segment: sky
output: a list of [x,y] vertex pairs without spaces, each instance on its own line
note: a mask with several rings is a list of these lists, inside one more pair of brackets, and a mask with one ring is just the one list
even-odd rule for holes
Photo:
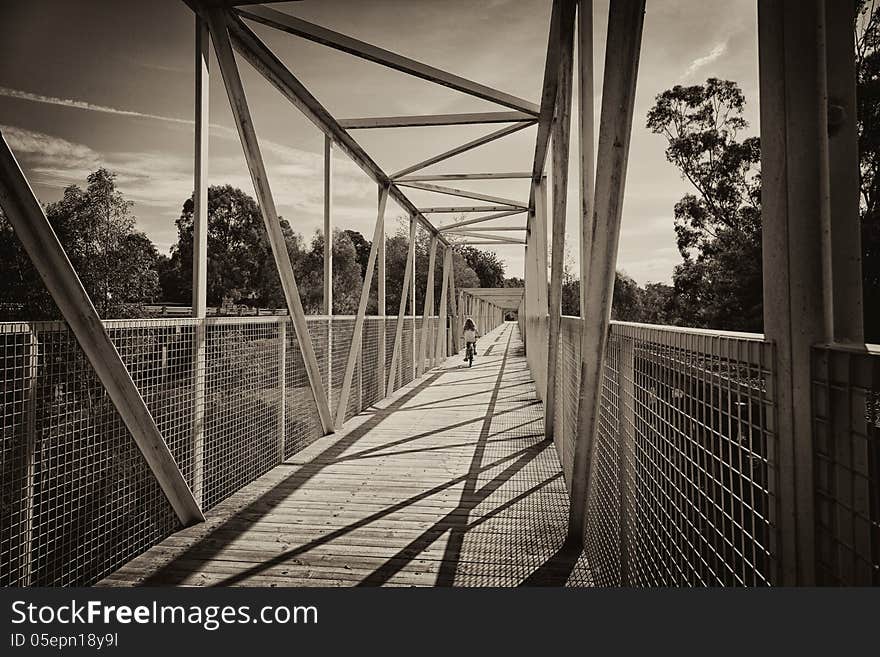
[[[117,173],[118,187],[133,203],[139,226],[166,253],[176,240],[175,220],[193,188],[194,18],[183,0],[3,0],[0,4],[0,126],[41,202],[57,201],[68,184],[84,185],[87,174],[102,165]],[[746,95],[749,128],[743,136],[758,133],[757,40],[755,0],[649,0],[647,5],[617,267],[640,282],[669,282],[679,258],[673,232],[673,206],[690,188],[664,156],[665,140],[645,129],[645,119],[656,95],[676,84],[698,84],[713,76],[737,81]],[[306,0],[277,4],[275,8],[526,99],[539,103],[551,4],[549,0]],[[251,27],[336,118],[507,110],[489,103],[254,23]],[[239,65],[279,213],[308,239],[321,226],[323,207],[323,135],[240,58]],[[351,131],[353,135],[388,174],[501,127],[484,125]],[[233,185],[254,193],[215,59],[211,62],[209,183]],[[334,225],[372,235],[376,214],[376,185],[342,153],[334,153]],[[531,127],[423,171],[442,173],[531,170],[536,128]],[[569,265],[578,272],[578,209],[577,142],[572,142],[566,240]],[[608,2],[594,1],[595,113],[598,121]],[[528,180],[454,182],[452,186],[525,201],[529,196]],[[491,247],[506,264],[508,276],[522,276],[522,246]],[[457,204],[453,197],[410,189],[406,192],[418,207]],[[386,222],[388,233],[395,232],[404,213],[391,202]],[[428,215],[437,226],[453,221],[452,215]]]

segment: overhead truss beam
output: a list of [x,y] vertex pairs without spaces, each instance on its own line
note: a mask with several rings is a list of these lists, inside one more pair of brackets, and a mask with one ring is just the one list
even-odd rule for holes
[[537,115],[540,109],[536,104],[384,49],[323,27],[297,18],[271,8],[258,6],[239,10],[240,15],[272,27],[391,68],[512,109]]
[[527,243],[524,241],[513,242],[501,241],[496,241],[471,241],[457,242],[456,245],[465,246],[495,245],[505,245],[509,246],[515,244],[519,244],[523,245]]
[[411,116],[370,117],[343,119],[339,120],[340,125],[347,129],[372,129],[410,127],[423,127],[457,125],[464,125],[534,121],[534,116],[528,113],[516,111],[500,112],[465,113]]
[[531,172],[501,172],[499,173],[464,173],[407,175],[396,179],[398,183],[409,182],[422,182],[439,181],[460,180],[519,179],[532,178]]
[[390,176],[395,181],[402,177],[432,165],[469,151],[491,142],[519,131],[534,124],[534,120],[530,122],[518,123],[501,129],[488,134],[415,164],[414,164]]
[[464,198],[479,200],[527,209],[527,204],[524,202],[480,193],[437,185],[417,182],[405,182],[399,181],[399,184],[406,187]]
[[487,235],[475,232],[467,232],[463,231],[461,232],[453,233],[453,235],[459,235],[469,237],[474,237],[482,239],[486,239],[510,243],[517,244],[524,244],[525,240],[496,235]]
[[[326,135],[373,180],[381,186],[388,186],[391,180],[379,166],[339,123],[261,40],[237,17],[229,15],[227,22],[233,46],[264,78],[274,86],[320,130]],[[403,209],[416,216],[422,225],[434,235],[440,234],[428,219],[421,214],[415,206],[396,185],[390,184],[389,194]]]
[[479,223],[487,222],[493,220],[515,215],[525,213],[527,210],[519,209],[513,209],[500,212],[492,215],[464,220],[451,224],[446,225],[438,228],[441,233],[450,231],[454,229]]
[[470,228],[458,228],[445,231],[448,234],[463,234],[467,232],[476,232],[483,231],[487,232],[496,231],[526,231],[526,226],[499,226],[495,227],[475,226]]
[[457,213],[480,212],[501,212],[515,210],[520,212],[525,211],[525,208],[518,208],[507,205],[496,205],[492,206],[441,206],[435,207],[419,208],[418,211],[425,214],[430,213]]

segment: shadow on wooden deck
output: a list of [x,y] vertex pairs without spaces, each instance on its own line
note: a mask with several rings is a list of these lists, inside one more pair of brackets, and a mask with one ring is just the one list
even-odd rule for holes
[[473,368],[465,368],[458,357],[348,422],[343,431],[318,441],[209,511],[206,524],[181,530],[106,578],[99,585],[293,586],[410,585],[447,586],[588,586],[589,578],[582,554],[566,548],[568,497],[553,444],[543,438],[542,408],[526,365],[516,324],[506,324],[481,340],[487,347]]

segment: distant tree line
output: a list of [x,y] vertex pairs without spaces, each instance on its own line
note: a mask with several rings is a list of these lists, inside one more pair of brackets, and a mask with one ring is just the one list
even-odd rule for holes
[[[132,318],[149,316],[148,305],[190,304],[192,294],[193,234],[193,198],[186,199],[176,223],[178,236],[169,256],[162,255],[146,235],[136,229],[132,206],[116,188],[115,175],[103,168],[88,176],[85,190],[74,184],[65,189],[61,200],[46,205],[45,212],[102,318]],[[285,301],[258,205],[250,195],[229,185],[210,186],[208,197],[207,302],[214,307],[284,308]],[[60,314],[10,225],[0,210],[0,318],[8,320],[35,320],[60,318]],[[356,230],[336,230],[333,234],[333,313],[343,315],[356,313],[372,243]],[[306,313],[319,314],[323,308],[324,234],[317,230],[308,243],[283,217],[279,219]],[[500,287],[504,281],[504,264],[492,253],[466,246],[453,254],[456,287]],[[402,219],[396,233],[386,238],[386,313],[394,315],[398,310],[409,246],[409,226]],[[430,244],[428,232],[420,228],[416,242],[416,312],[423,312]],[[367,311],[374,315],[378,310],[378,271],[374,271]],[[438,252],[435,265],[435,312],[441,295],[442,252]]]

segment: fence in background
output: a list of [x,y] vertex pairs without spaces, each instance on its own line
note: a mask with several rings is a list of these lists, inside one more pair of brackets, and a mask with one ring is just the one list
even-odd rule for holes
[[[62,322],[0,324],[0,366],[3,370],[0,509],[0,586],[64,586],[91,584],[179,528],[176,517],[71,332]],[[104,324],[196,497],[207,510],[321,436],[321,426],[292,323],[287,316],[242,318],[111,320]],[[346,415],[347,419],[384,397],[383,383],[391,363],[397,317],[367,317]],[[354,317],[309,317],[308,324],[333,411],[337,402],[355,321]],[[394,389],[415,380],[418,339],[428,336],[425,371],[451,350],[451,331],[440,331],[440,318],[405,318]],[[432,348],[445,332],[448,351]]]

